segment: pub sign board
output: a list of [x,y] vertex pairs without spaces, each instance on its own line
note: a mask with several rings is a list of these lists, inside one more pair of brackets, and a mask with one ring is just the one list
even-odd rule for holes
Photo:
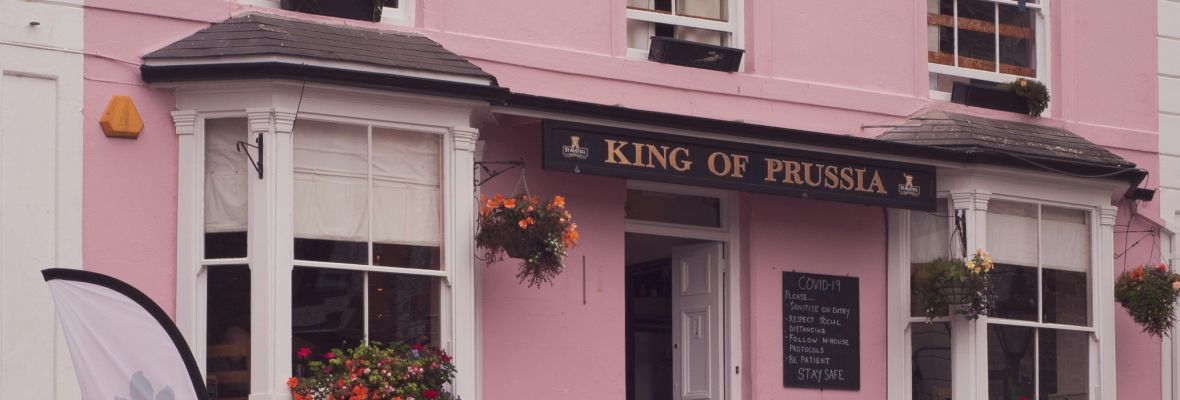
[[935,210],[935,169],[930,166],[743,143],[713,140],[619,128],[546,120],[543,125],[543,169],[755,192],[918,210]]
[[791,272],[783,272],[783,343],[784,387],[855,390],[859,390],[860,378],[859,278]]

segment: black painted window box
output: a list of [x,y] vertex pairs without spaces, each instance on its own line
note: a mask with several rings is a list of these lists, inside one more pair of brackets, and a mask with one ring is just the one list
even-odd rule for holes
[[733,72],[738,70],[744,50],[739,49],[659,36],[652,36],[649,51],[649,60],[662,63],[727,72]]
[[953,82],[951,101],[955,103],[978,107],[1025,114],[1029,114],[1028,100],[1004,88],[979,84],[959,82]]
[[311,14],[336,17],[366,21],[379,21],[381,14],[381,3],[374,0],[282,0],[282,9],[296,11]]

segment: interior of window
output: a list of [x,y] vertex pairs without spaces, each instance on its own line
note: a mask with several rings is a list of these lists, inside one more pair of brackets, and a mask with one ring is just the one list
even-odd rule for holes
[[1031,0],[1024,7],[983,0],[927,0],[928,63],[991,73],[997,75],[958,74],[946,69],[931,72],[931,90],[950,92],[954,81],[980,83],[1012,80],[1002,76],[1021,76],[1034,78],[1038,76],[1036,32],[1040,4]]
[[[691,21],[684,24],[668,23],[659,23],[636,19],[627,19],[628,48],[647,50],[652,36],[673,38],[722,46],[730,46],[728,32],[713,30],[690,26]],[[689,21],[693,19],[728,22],[728,0],[628,0],[628,8],[632,9],[658,13],[676,17],[682,17]]]

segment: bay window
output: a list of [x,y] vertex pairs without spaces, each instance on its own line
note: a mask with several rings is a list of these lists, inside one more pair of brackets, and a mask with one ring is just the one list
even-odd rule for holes
[[[1113,332],[1113,298],[1098,301],[1108,295],[1101,285],[1111,284],[1112,258],[1112,247],[1095,245],[1103,235],[1113,231],[1114,208],[1101,203],[1110,199],[1095,192],[1089,207],[1081,194],[1067,203],[1030,200],[1041,196],[1008,197],[977,191],[970,193],[955,193],[940,201],[936,211],[891,211],[891,248],[906,247],[891,258],[891,300],[891,321],[891,363],[896,370],[906,371],[908,383],[890,392],[890,399],[1113,399],[1113,350],[1100,346]],[[973,321],[947,310],[939,310],[930,322],[912,292],[912,275],[939,257],[960,257],[978,247],[989,251],[996,266],[991,275],[996,295],[995,310]],[[1026,187],[1033,194],[1040,190]]]
[[436,345],[450,354],[458,371],[451,392],[475,400],[478,374],[474,255],[474,155],[477,130],[470,125],[479,103],[426,96],[381,93],[334,87],[307,87],[281,82],[238,82],[177,89],[178,111],[172,112],[179,140],[177,256],[177,324],[189,342],[217,399],[288,398],[287,378],[298,373],[295,353],[305,346],[317,354],[367,341]]
[[927,0],[928,61],[931,93],[949,96],[953,82],[984,82],[997,83],[1008,82],[1020,77],[1030,78],[1047,83],[1046,64],[1048,0],[1030,0],[1026,2],[1011,0]]

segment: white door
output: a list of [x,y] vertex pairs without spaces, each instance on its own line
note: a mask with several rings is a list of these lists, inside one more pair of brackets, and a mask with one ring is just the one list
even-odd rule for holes
[[81,265],[82,116],[82,0],[43,2],[0,0],[0,180],[0,399],[67,399],[80,397],[63,337],[58,329],[48,288],[40,274],[41,269],[54,266],[77,267]]
[[722,244],[714,242],[673,248],[672,256],[673,365],[674,400],[720,400],[722,391],[722,286]]

